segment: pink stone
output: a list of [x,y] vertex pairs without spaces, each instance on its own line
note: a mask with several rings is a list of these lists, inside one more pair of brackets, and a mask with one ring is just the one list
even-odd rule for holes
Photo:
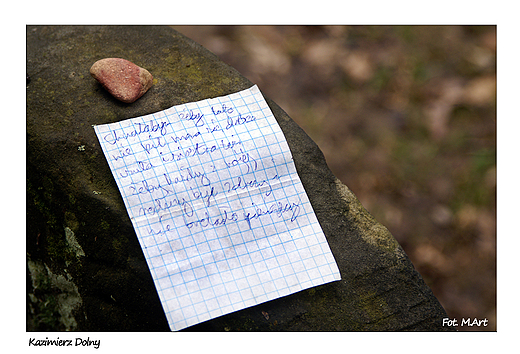
[[93,64],[90,70],[90,74],[112,95],[117,99],[128,104],[134,102],[144,94],[152,85],[153,77],[146,69],[142,68],[127,60],[118,58],[106,58],[98,61]]

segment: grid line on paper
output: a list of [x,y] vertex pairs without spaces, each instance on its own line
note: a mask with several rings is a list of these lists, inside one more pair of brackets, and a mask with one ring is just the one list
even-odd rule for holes
[[[244,299],[243,293],[245,289],[240,289],[237,281],[239,281],[243,278],[236,279],[232,272],[233,279],[237,285],[237,290],[232,293],[237,293],[243,303],[248,299]],[[237,102],[233,100],[230,102],[235,112],[240,115],[241,113],[238,107],[243,107],[243,105],[238,106],[234,103]],[[245,246],[245,238],[243,233],[240,229],[234,234],[239,234],[242,241],[244,241],[243,243]],[[251,285],[249,281],[246,276],[245,280],[247,283],[247,287],[251,292]],[[236,127],[232,127],[236,135],[239,135]],[[249,139],[245,140],[249,143],[252,139],[251,134],[249,134]],[[248,108],[246,113],[245,111],[244,114],[253,113]],[[249,190],[244,191],[251,197]],[[217,101],[222,104],[220,97]],[[242,166],[239,166],[239,169],[242,170]],[[231,120],[235,119],[232,115]],[[238,94],[241,96],[243,95]],[[242,98],[243,101],[243,97]]]
[[[216,268],[216,266],[217,266],[215,261],[214,260],[209,264],[214,264]],[[196,104],[198,109],[201,110],[202,106],[201,108],[197,102]],[[222,311],[222,310],[220,306],[217,301],[218,307],[220,310],[221,313]],[[220,278],[220,282],[222,282],[222,279],[219,274],[218,277]],[[200,157],[197,157],[199,161],[200,164],[201,162]],[[214,298],[217,298],[216,294],[214,292]],[[212,162],[215,163],[215,162],[212,158]],[[220,245],[220,249],[222,249],[222,246]],[[182,125],[184,126],[184,124],[182,121]],[[219,244],[220,244],[220,240],[219,242],[218,240]],[[189,319],[188,317],[187,320]]]
[[[182,307],[171,309],[169,307],[165,309],[167,313],[171,313],[173,309],[173,311],[179,311],[183,314],[183,318],[187,319],[188,316],[185,313],[186,309],[185,305],[184,307]],[[174,293],[177,294],[179,290],[175,288],[174,284],[171,282],[171,278],[169,276],[168,278],[170,281],[171,288]],[[176,264],[175,259],[176,258],[174,254],[175,251],[172,248],[172,262],[169,264]],[[181,243],[182,247],[176,251],[182,251],[186,252],[185,248],[181,240]],[[179,273],[178,273],[181,279],[184,279],[184,275],[183,275],[181,270],[179,268]],[[159,291],[159,295],[163,297],[163,293],[164,289],[161,289],[161,291]],[[175,160],[171,163],[176,165],[179,170],[178,165],[176,161]],[[165,165],[165,173],[169,172],[168,168]],[[172,153],[169,144],[168,146],[168,150],[171,154]],[[169,209],[168,213],[172,218],[171,212]],[[182,120],[179,124],[183,124]],[[159,158],[162,160],[161,156]],[[155,238],[154,236],[154,240],[155,242]],[[157,284],[157,279],[156,282]]]
[[[173,284],[170,277],[166,277],[165,281],[167,282],[166,287],[160,287],[159,294],[161,298],[164,298],[164,291],[171,288],[175,294],[175,290]],[[157,276],[156,268],[153,264],[152,259],[148,256],[150,259],[149,264],[152,264],[151,269],[154,279],[156,279],[156,287],[159,287],[160,281]],[[160,249],[161,244],[164,244],[166,242],[159,243],[154,235],[152,235],[154,246]],[[166,264],[170,264],[170,262],[165,261],[163,253],[159,251],[161,259],[162,266],[166,267]],[[153,171],[154,173],[155,180],[158,180],[158,177],[155,171]],[[148,225],[152,230],[152,226],[150,223],[150,219],[148,218]],[[153,205],[155,200],[151,196],[151,204]],[[154,118],[155,123],[157,123],[156,117],[154,115],[150,115]],[[142,142],[139,136],[139,143],[141,144]],[[150,157],[145,155],[148,159],[150,163]],[[145,236],[141,234],[141,238]],[[184,309],[179,309],[184,312]],[[138,200],[141,200],[140,196]],[[156,222],[151,224],[158,223]],[[140,204],[142,205],[142,201]],[[164,192],[163,195],[164,198]],[[164,299],[163,301],[164,304]]]

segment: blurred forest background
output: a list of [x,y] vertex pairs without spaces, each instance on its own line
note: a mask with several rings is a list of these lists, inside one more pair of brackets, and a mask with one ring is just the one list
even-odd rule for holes
[[177,30],[207,48],[254,83],[292,117],[321,148],[333,173],[354,192],[366,209],[388,228],[404,249],[451,318],[488,318],[488,327],[459,327],[459,330],[496,331],[496,26],[172,26]]

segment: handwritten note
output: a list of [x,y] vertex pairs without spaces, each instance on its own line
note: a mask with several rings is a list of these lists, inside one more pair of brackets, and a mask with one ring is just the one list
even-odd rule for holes
[[340,279],[339,270],[296,171],[287,142],[273,115],[258,88],[254,86],[249,89],[226,96],[175,106],[160,112],[115,123],[95,126],[95,131],[122,196],[142,248],[171,329],[178,330],[235,311],[315,286]]

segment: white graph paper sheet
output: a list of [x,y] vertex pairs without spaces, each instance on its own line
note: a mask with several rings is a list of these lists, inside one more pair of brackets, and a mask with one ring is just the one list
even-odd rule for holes
[[179,330],[219,316],[322,284],[340,279],[339,270],[296,171],[287,142],[259,89],[255,87],[226,96],[175,106],[160,112],[115,123],[95,126],[95,131],[122,196],[149,267],[171,330]]

